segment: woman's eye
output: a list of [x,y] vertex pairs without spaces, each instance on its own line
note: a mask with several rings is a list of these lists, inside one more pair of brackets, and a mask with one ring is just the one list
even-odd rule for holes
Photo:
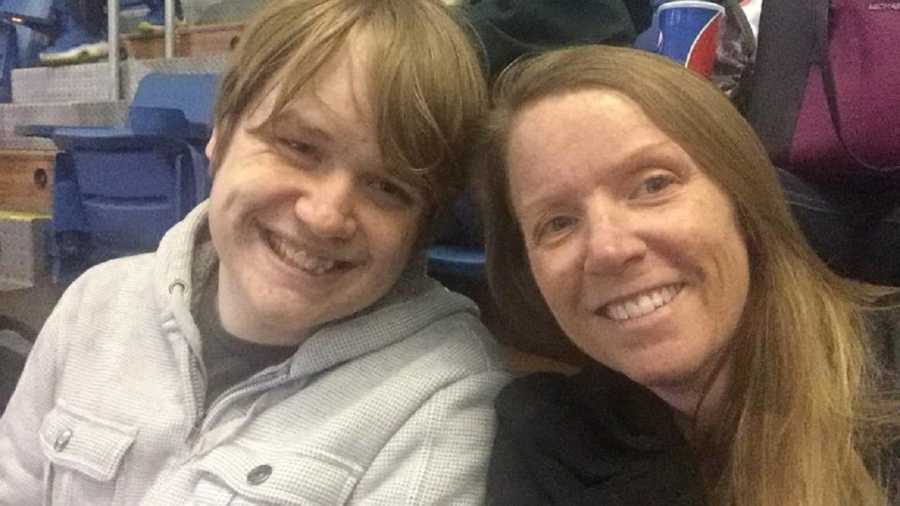
[[539,240],[551,238],[564,232],[571,228],[575,223],[575,218],[570,216],[556,216],[546,221],[538,228],[537,235]]
[[569,217],[555,217],[548,222],[547,225],[548,230],[555,232],[563,230],[573,223],[573,219]]
[[656,194],[664,190],[675,182],[675,176],[668,174],[655,174],[643,180],[639,188],[636,192],[637,196],[641,194],[646,194],[651,195]]

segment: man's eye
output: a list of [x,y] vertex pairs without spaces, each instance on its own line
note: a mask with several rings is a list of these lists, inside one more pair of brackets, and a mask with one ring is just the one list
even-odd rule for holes
[[409,192],[399,185],[388,180],[379,178],[375,178],[369,182],[369,187],[378,194],[403,203],[408,203],[412,202],[412,197]]
[[303,156],[304,157],[316,159],[319,157],[319,150],[315,145],[307,142],[297,140],[281,139],[280,143],[289,151],[291,155]]

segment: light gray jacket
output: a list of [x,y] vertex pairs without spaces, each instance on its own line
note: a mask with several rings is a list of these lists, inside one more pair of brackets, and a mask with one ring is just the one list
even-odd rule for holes
[[115,260],[90,270],[70,286],[41,331],[18,387],[0,424],[0,505],[104,505],[261,504],[296,505],[377,504],[390,505],[481,504],[495,421],[491,402],[508,377],[500,368],[492,340],[478,320],[475,304],[421,275],[406,274],[391,294],[364,314],[325,326],[307,340],[290,360],[262,371],[224,393],[203,413],[204,371],[199,358],[201,341],[190,310],[198,238],[206,228],[205,204],[166,234],[157,253]]

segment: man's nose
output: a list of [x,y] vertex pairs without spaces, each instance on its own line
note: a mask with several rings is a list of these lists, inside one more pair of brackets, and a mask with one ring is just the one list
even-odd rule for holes
[[322,238],[329,239],[349,239],[356,231],[357,224],[353,212],[353,181],[351,176],[337,172],[326,174],[321,174],[308,185],[295,203],[295,211],[298,218],[310,232]]

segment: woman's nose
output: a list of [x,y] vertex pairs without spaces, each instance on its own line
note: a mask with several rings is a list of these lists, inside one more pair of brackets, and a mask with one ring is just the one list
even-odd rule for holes
[[313,181],[305,188],[295,205],[295,211],[298,218],[310,233],[325,239],[349,239],[356,231],[357,224],[353,214],[353,201],[354,195],[352,178],[338,173],[321,176]]
[[647,251],[647,245],[631,224],[626,221],[619,221],[611,216],[598,219],[594,219],[590,225],[584,267],[586,272],[601,274],[619,272],[643,258]]

